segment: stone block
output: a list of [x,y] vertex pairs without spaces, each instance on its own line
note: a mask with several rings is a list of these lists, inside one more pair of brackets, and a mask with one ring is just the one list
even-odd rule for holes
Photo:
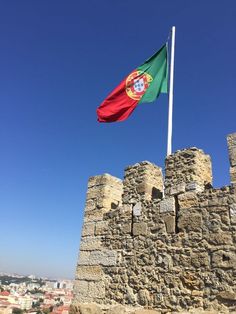
[[224,300],[232,301],[236,301],[236,293],[232,291],[222,291],[216,296],[219,298],[220,298]]
[[122,222],[121,225],[120,229],[122,234],[131,234],[132,229],[132,225],[131,222]]
[[83,251],[89,251],[98,250],[102,248],[101,245],[101,241],[100,237],[82,237],[80,244],[80,250]]
[[213,219],[212,217],[207,224],[210,231],[215,233],[220,232],[221,232],[221,220],[219,215],[215,214]]
[[[131,287],[127,286],[126,291],[127,289],[126,294],[126,298],[128,302],[128,304],[135,304],[137,300],[135,293],[134,295],[134,291]],[[127,283],[129,281],[129,277],[127,275],[126,280]]]
[[230,226],[230,225],[232,222],[231,223],[229,215],[227,212],[223,212],[222,211],[221,218],[222,223],[226,225],[226,226]]
[[91,252],[89,251],[81,251],[80,249],[78,260],[78,266],[81,265],[90,265],[89,259],[90,257]]
[[106,221],[99,221],[101,222],[96,222],[95,229],[95,233],[96,237],[98,235],[103,235],[107,234],[108,230],[108,222]]
[[189,213],[184,212],[186,213],[181,213],[181,214],[178,220],[178,228],[180,231],[184,231],[184,230],[188,232],[191,231],[201,231],[203,222],[202,223],[202,218],[201,214]]
[[204,293],[203,291],[196,290],[192,290],[191,295],[194,297],[203,297]]
[[230,252],[222,250],[219,250],[212,253],[212,266],[215,267],[226,269],[233,268],[231,269],[236,269],[236,256],[235,252]]
[[118,201],[117,201],[112,198],[108,197],[101,196],[97,198],[97,200],[96,204],[98,208],[102,208],[106,210],[110,210],[112,207],[112,203],[116,202],[118,206]]
[[[209,200],[208,203],[209,206],[205,206],[203,207],[207,207],[207,211],[209,211],[211,213],[217,213],[228,212],[228,208],[225,206],[219,206],[219,203],[217,207],[217,202],[216,200],[215,205],[211,206],[213,205],[210,205],[209,204]],[[210,204],[212,204],[212,202],[210,202]]]
[[90,177],[88,183],[88,188],[96,187],[101,186],[107,186],[114,187],[118,189],[119,187],[121,190],[122,186],[122,180],[109,174],[106,173],[102,175],[94,176]]
[[80,280],[93,281],[99,281],[102,279],[103,275],[102,267],[100,266],[78,266],[77,268],[76,275],[76,279]]
[[160,204],[160,213],[175,213],[175,201],[174,197],[167,197],[161,201]]
[[149,194],[151,197],[152,193],[152,188],[154,187],[146,182],[143,182],[137,185],[137,192],[140,194]]
[[88,199],[88,195],[87,194],[87,199],[85,205],[85,211],[91,211],[96,209],[96,203],[94,199]]
[[111,176],[107,174],[99,176],[93,177],[89,179],[87,195],[86,200],[85,212],[94,211],[97,209],[102,209],[103,211],[107,211],[111,209],[114,204],[118,206],[121,202],[123,187],[122,181],[119,179]]
[[193,191],[197,193],[204,191],[204,186],[202,183],[201,185],[196,182],[193,181],[186,184],[186,191]]
[[78,291],[78,292],[74,294],[73,303],[74,304],[90,303],[92,303],[94,300],[88,296],[85,296]]
[[233,133],[227,136],[228,149],[229,153],[230,166],[232,167],[236,166],[236,133]]
[[139,198],[150,200],[153,198],[157,198],[157,191],[163,192],[163,188],[162,169],[149,162],[145,161],[144,162],[138,163],[125,169],[125,177],[123,182],[124,186],[123,203],[131,203],[136,200],[136,203]]
[[105,250],[103,251],[80,251],[79,260],[78,265],[97,265],[110,266],[114,266],[116,265],[117,257],[117,251]]
[[162,216],[162,218],[165,224],[167,234],[168,233],[175,233],[176,223],[176,221],[175,216],[167,215],[169,216]]
[[180,182],[182,183],[175,184],[171,186],[169,190],[168,195],[176,195],[182,193],[184,193],[186,188],[186,184],[184,182]]
[[75,282],[74,289],[74,293],[77,294],[85,296],[88,296],[88,282],[84,280],[76,280]]
[[126,312],[126,307],[121,305],[117,305],[113,306],[110,306],[106,313],[107,314],[125,314]]
[[105,297],[105,285],[103,281],[97,282],[90,281],[88,287],[88,293],[90,297],[98,299],[104,299]]
[[91,222],[89,223],[84,223],[82,231],[82,236],[94,236],[95,224],[96,223]]
[[98,182],[97,182],[100,177],[101,176],[91,176],[93,177],[89,177],[88,184],[88,188],[94,187],[94,186],[98,185]]
[[208,241],[210,244],[219,245],[231,245],[232,243],[232,236],[230,232],[226,232],[220,231],[222,232],[211,233]]
[[141,216],[142,212],[142,207],[141,202],[139,202],[135,204],[133,208],[133,215],[136,217]]
[[[212,176],[211,161],[210,156],[205,154],[202,150],[201,150],[194,147],[182,150],[168,156],[167,156],[165,164],[166,174],[165,183],[165,187],[172,189],[178,186],[178,184],[188,184],[194,182],[199,186],[204,187],[205,184],[212,183]],[[173,190],[170,192],[176,194],[180,193],[177,188],[175,192]],[[182,192],[184,192],[182,187]]]
[[232,184],[236,184],[236,167],[230,167],[230,174],[231,182]]
[[80,304],[79,307],[79,314],[103,314],[103,312],[101,308],[97,305],[93,303],[89,304],[89,303],[85,304]]
[[150,295],[149,291],[145,289],[141,289],[140,291],[139,289],[138,296],[138,303],[143,306],[147,306],[149,304],[150,300]]
[[191,261],[192,265],[196,268],[200,268],[202,267],[207,268],[205,267],[210,267],[210,259],[208,254],[206,253],[202,253],[198,252],[200,253],[195,253],[191,254]]
[[100,196],[104,196],[104,193],[102,188],[100,187],[92,187],[94,188],[90,188],[87,190],[86,199],[88,201],[93,200],[91,201],[96,201],[96,199]]
[[200,290],[201,284],[200,278],[193,273],[191,272],[186,272],[181,275],[181,279],[183,283],[183,285],[187,288],[191,290]]
[[125,204],[121,207],[122,212],[127,213],[132,213],[132,206],[133,205]]
[[147,235],[147,224],[144,222],[140,222],[138,223],[134,223],[133,226],[133,234],[134,236],[143,235],[143,236]]
[[186,192],[186,193],[178,195],[178,199],[179,209],[190,209],[194,207],[198,206],[198,200],[196,194],[192,192]]
[[236,145],[234,148],[233,146],[230,152],[231,156],[230,161],[232,167],[235,167],[236,165]]
[[84,223],[93,222],[102,221],[103,219],[104,212],[100,209],[97,209],[92,211],[86,212],[85,211],[84,219]]
[[232,224],[236,224],[236,204],[232,204],[230,207],[230,219]]
[[138,309],[134,311],[134,314],[161,314],[161,312],[159,311],[154,310],[150,309]]

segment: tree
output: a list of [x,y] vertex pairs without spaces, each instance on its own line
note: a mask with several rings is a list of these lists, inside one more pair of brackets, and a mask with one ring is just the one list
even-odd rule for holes
[[40,306],[40,302],[38,301],[34,302],[33,303],[32,308],[36,308]]

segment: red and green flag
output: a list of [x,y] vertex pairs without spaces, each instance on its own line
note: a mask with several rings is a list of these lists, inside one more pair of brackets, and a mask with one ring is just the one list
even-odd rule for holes
[[167,44],[164,45],[151,57],[143,64],[130,73],[108,96],[98,108],[97,110],[98,122],[109,122],[122,121],[128,118],[138,104],[152,102],[158,97],[160,93],[167,93],[168,77]]

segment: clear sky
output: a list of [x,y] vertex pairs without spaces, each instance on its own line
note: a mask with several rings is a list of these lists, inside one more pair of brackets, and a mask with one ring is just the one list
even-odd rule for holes
[[49,0],[34,1],[30,0],[1,0],[0,5],[0,193],[0,270],[13,272],[73,278],[77,259],[88,176],[107,172],[122,179],[125,166],[147,159],[163,167],[166,150],[167,124],[167,95],[162,95],[153,103],[140,105],[125,123],[99,124],[96,120],[96,108],[113,88],[132,70],[158,50],[165,41],[172,25],[176,25],[176,54],[173,135],[173,150],[194,146],[201,148],[212,156],[214,181],[216,187],[229,184],[228,159],[226,135],[236,131],[236,61],[236,0],[200,0],[196,1],[182,0],[122,0],[118,1],[108,0]]

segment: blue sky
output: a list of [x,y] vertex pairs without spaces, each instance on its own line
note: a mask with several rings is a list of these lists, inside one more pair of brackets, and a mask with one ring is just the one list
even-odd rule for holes
[[173,150],[194,146],[201,148],[212,156],[214,181],[216,187],[229,184],[228,159],[226,135],[236,131],[236,109],[235,94],[236,72],[236,2],[232,0],[200,0],[196,1],[182,0],[113,1],[109,0],[66,1],[56,0],[27,1],[5,0],[0,3],[0,140],[1,147],[0,162],[0,231],[0,270],[13,272],[73,278],[79,246],[88,176],[108,172],[122,179],[124,167],[146,159],[163,167],[166,150],[167,124],[167,95],[162,95],[153,103],[140,105],[128,120],[122,123],[100,124],[96,122],[96,109],[106,96],[131,70],[140,65],[164,43],[172,25],[176,25],[176,57],[174,95]]

